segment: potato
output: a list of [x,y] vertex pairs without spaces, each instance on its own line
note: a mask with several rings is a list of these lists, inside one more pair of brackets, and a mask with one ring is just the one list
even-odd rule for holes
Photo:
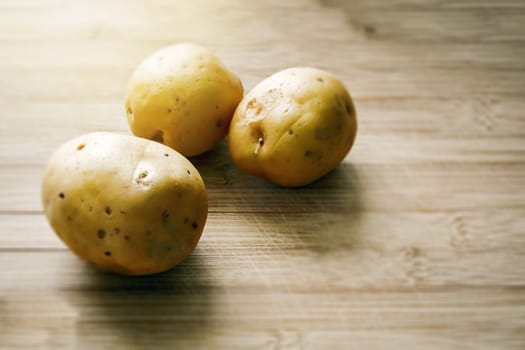
[[331,74],[318,69],[306,67],[297,67],[284,70],[269,77],[260,83],[246,95],[237,108],[230,126],[229,137],[229,147],[232,159],[239,168],[247,172],[284,186],[300,186],[308,184],[326,174],[338,165],[350,151],[355,138],[357,126],[355,109],[351,98],[343,83]]
[[157,273],[174,267],[194,250],[202,233],[207,216],[207,195],[203,181],[198,172],[188,160],[172,149],[159,143],[136,137],[103,132],[98,132],[80,136],[63,144],[52,156],[45,171],[41,192],[44,211],[51,226],[63,242],[79,257],[103,269],[123,274],[140,275]]
[[128,122],[134,135],[164,143],[188,157],[203,153],[214,147],[227,133],[232,116],[243,95],[242,82],[222,64],[208,49],[192,44],[184,43],[165,48],[153,54],[140,64],[132,75],[127,88],[125,103]]

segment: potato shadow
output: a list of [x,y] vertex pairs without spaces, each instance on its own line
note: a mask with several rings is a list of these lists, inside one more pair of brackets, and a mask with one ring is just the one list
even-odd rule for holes
[[362,194],[362,186],[359,180],[359,170],[349,162],[342,163],[331,172],[310,185],[296,188],[285,188],[244,173],[236,168],[229,157],[227,142],[223,141],[214,149],[206,154],[192,159],[206,183],[209,195],[210,213],[231,213],[245,217],[254,215],[253,232],[262,232],[269,239],[278,238],[281,242],[283,238],[295,240],[299,246],[323,253],[336,250],[346,250],[356,245],[359,239],[361,216],[363,211]]
[[133,349],[144,349],[150,346],[176,348],[180,346],[191,346],[201,338],[202,330],[209,327],[213,313],[213,284],[209,269],[205,262],[205,256],[197,249],[194,253],[174,269],[160,274],[148,276],[122,276],[97,270],[86,264],[81,271],[86,276],[81,280],[87,283],[64,291],[65,297],[79,312],[76,325],[76,339],[80,341],[83,348],[90,348],[90,344],[111,344]]

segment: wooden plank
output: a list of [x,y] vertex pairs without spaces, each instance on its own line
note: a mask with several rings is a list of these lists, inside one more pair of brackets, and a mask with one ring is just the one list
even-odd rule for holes
[[[217,270],[216,276],[224,285],[234,284],[238,277],[247,273],[243,286],[249,290],[259,287],[270,290],[317,290],[341,292],[347,289],[392,289],[418,287],[475,286],[479,287],[508,286],[522,287],[525,268],[520,262],[523,258],[525,243],[523,232],[525,217],[520,216],[521,209],[501,212],[481,211],[473,212],[412,214],[400,213],[329,214],[325,213],[292,214],[288,213],[211,214],[197,251]],[[13,232],[12,236],[4,236],[0,242],[0,252],[8,257],[15,253],[32,258],[31,263],[38,267],[38,260],[45,259],[49,252],[66,253],[65,249],[52,232],[41,215],[24,216],[22,221],[20,215],[6,215],[1,217],[5,228]],[[70,254],[69,264],[79,265],[74,255]],[[6,259],[3,263],[14,271],[18,270]],[[20,277],[20,287],[32,281],[22,281],[25,277]],[[248,274],[256,274],[251,281]]]
[[[99,273],[79,263],[72,263],[68,254],[38,253],[47,263],[41,264],[29,253],[13,253],[0,256],[0,264],[10,267],[0,272],[2,280],[9,279],[12,283],[1,286],[2,308],[1,329],[9,336],[0,338],[0,345],[26,347],[57,345],[65,348],[82,339],[82,345],[104,344],[126,348],[136,342],[142,346],[155,345],[168,346],[197,344],[201,347],[211,346],[252,346],[259,348],[268,346],[268,341],[279,342],[281,337],[302,338],[306,348],[327,343],[336,346],[353,343],[353,334],[360,334],[355,344],[366,341],[367,337],[380,337],[372,342],[383,347],[398,336],[406,346],[416,346],[426,341],[429,349],[453,345],[468,348],[483,348],[498,347],[503,336],[509,349],[523,344],[525,302],[522,288],[473,288],[448,286],[443,289],[408,288],[395,290],[387,287],[354,289],[328,285],[318,280],[316,289],[303,290],[300,286],[269,286],[267,278],[268,265],[255,261],[244,269],[241,262],[236,275],[221,274],[226,268],[223,259],[217,259],[200,250],[178,268],[166,274],[141,278],[129,278]],[[23,268],[25,272],[20,278],[13,279],[10,274]],[[261,268],[252,272],[253,264]]]
[[[485,209],[500,210],[512,208],[524,208],[522,190],[525,185],[525,163],[512,163],[512,159],[521,158],[521,151],[515,155],[504,150],[500,151],[473,153],[473,156],[502,158],[505,162],[460,162],[460,156],[456,162],[439,161],[439,156],[424,163],[399,161],[392,164],[363,164],[345,163],[333,172],[314,184],[307,187],[296,189],[281,188],[266,181],[243,173],[236,169],[227,158],[227,150],[223,148],[194,160],[207,186],[209,194],[210,212],[341,212],[350,213],[361,210],[384,211],[448,211]],[[8,172],[0,184],[0,191],[4,194],[0,199],[0,212],[41,211],[40,187],[44,166],[16,166],[16,171]],[[371,160],[380,163],[376,158]]]

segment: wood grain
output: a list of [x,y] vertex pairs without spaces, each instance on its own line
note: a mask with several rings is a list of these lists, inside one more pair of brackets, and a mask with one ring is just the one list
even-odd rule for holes
[[[330,0],[258,1],[90,1],[0,1],[0,267],[0,349],[161,349],[165,348],[282,349],[525,349],[525,17],[525,3],[519,0],[491,1]],[[209,192],[210,212],[202,240],[193,255],[174,270],[156,276],[130,278],[100,273],[75,258],[51,231],[41,210],[40,185],[43,169],[52,151],[67,139],[96,129],[128,134],[123,104],[124,85],[136,65],[153,50],[180,41],[194,41],[210,47],[242,80],[247,90],[277,70],[296,65],[312,65],[332,71],[348,85],[358,110],[359,132],[353,151],[337,169],[314,184],[300,189],[284,189],[242,173],[231,164],[225,141],[209,153],[192,159],[204,178]]]

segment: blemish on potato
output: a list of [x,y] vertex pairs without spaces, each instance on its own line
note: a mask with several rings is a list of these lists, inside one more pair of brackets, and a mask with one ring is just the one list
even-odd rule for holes
[[126,215],[126,211],[122,210],[120,210],[120,214],[122,215]]
[[125,240],[129,241],[130,240],[130,236],[129,235],[125,235],[124,238]]
[[127,114],[131,114],[129,115],[133,114],[133,113],[132,109],[129,105],[127,109]]
[[221,128],[222,126],[222,122],[221,120],[217,120],[215,124],[215,125],[217,128]]
[[311,157],[313,154],[314,153],[310,150],[306,150],[304,153],[304,157],[307,158]]
[[168,153],[164,153],[165,158],[166,157],[169,157],[169,154]]
[[186,216],[184,219],[184,223],[187,224],[189,220]]
[[170,109],[169,107],[167,110],[168,113],[171,113],[172,111],[171,107]]
[[316,81],[317,80],[319,82],[324,82],[324,79],[320,78],[322,77],[317,77]]
[[164,224],[165,223],[166,223],[169,218],[170,214],[167,210],[164,210],[161,214],[161,218]]
[[136,177],[135,182],[142,185],[147,186],[151,185],[151,181],[148,181],[146,178],[148,177],[149,173],[147,170],[143,170],[138,172],[138,176],[137,174]]
[[289,135],[293,135],[294,134],[294,130],[293,129],[289,129],[288,132]]
[[109,251],[107,251],[103,254],[105,254],[105,256],[110,256],[113,254]]
[[328,129],[316,128],[314,132],[316,140],[327,140],[329,137],[330,136],[327,130]]
[[86,144],[80,144],[77,146],[77,150],[79,151],[83,149],[84,149],[85,145]]
[[192,223],[192,227],[193,229],[197,229],[198,225],[195,221],[193,222]]
[[254,108],[255,107],[257,102],[255,98],[251,99],[247,104],[247,108],[250,109]]
[[116,227],[114,229],[115,234],[120,234],[120,228]]
[[163,132],[162,130],[158,130],[152,135],[151,139],[160,143],[164,143]]
[[263,106],[259,104],[258,103],[255,97],[247,103],[247,107],[245,107],[249,110],[254,110],[254,115],[256,116],[260,114],[262,112]]
[[352,114],[353,109],[351,105],[349,103],[345,103],[345,108],[348,114]]
[[191,175],[191,173],[189,169],[186,170],[186,171],[188,175]]
[[62,192],[61,192],[58,194],[59,198],[64,199],[65,198],[65,194]]
[[99,239],[104,239],[105,235],[106,235],[106,231],[104,229],[100,229],[97,231],[97,235]]
[[145,233],[148,237],[149,236],[152,234],[152,231],[150,230],[146,230]]
[[105,209],[105,213],[108,215],[111,215],[112,213],[112,211],[110,207],[106,207]]

